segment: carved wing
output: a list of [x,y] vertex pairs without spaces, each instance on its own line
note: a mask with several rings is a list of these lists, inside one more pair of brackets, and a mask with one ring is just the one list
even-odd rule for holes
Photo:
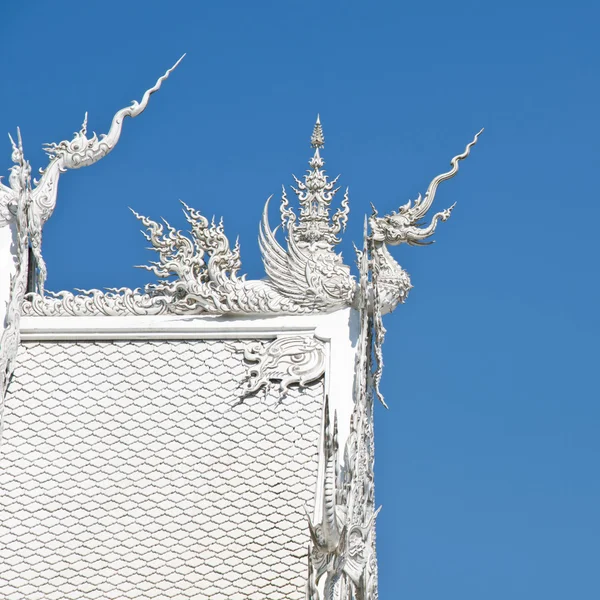
[[292,235],[288,235],[288,252],[284,250],[275,237],[275,231],[271,230],[268,217],[268,209],[272,196],[266,201],[259,230],[259,244],[266,273],[273,284],[282,294],[302,304],[306,304],[308,282],[307,277],[307,270],[309,258],[296,244]]

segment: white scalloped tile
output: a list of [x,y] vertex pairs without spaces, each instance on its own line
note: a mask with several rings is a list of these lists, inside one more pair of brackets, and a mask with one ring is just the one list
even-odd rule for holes
[[304,598],[308,531],[304,507],[312,505],[317,469],[317,447],[323,392],[322,382],[289,393],[282,402],[265,392],[237,404],[245,373],[242,355],[231,348],[243,348],[242,342],[196,341],[122,342],[23,342],[6,402],[4,438],[0,450],[0,577],[3,597],[12,600],[300,600]]

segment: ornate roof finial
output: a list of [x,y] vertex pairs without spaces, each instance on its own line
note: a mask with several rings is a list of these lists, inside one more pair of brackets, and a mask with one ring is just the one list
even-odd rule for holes
[[324,161],[320,154],[320,149],[324,144],[324,138],[319,116],[310,139],[314,152],[309,161],[309,168],[302,180],[294,176],[295,185],[292,189],[297,197],[300,210],[298,218],[290,205],[284,186],[280,208],[282,228],[287,234],[287,252],[278,242],[268,220],[268,200],[265,206],[259,239],[266,272],[270,280],[282,294],[312,306],[321,306],[326,309],[342,305],[351,305],[355,291],[355,283],[349,268],[343,263],[341,255],[335,252],[334,248],[340,241],[338,234],[345,229],[349,211],[348,189],[344,195],[340,207],[331,215],[331,202],[339,189],[336,185],[338,176],[330,181],[324,170]]
[[323,168],[325,163],[320,154],[320,150],[324,145],[324,137],[319,115],[318,115],[311,138],[311,146],[315,149],[314,154],[309,161],[310,168],[304,176],[304,182],[293,176],[297,187],[291,187],[297,196],[301,208],[299,222],[295,224],[295,216],[290,219],[291,211],[287,207],[288,202],[284,192],[282,207],[284,220],[289,220],[295,238],[302,246],[309,246],[313,244],[323,244],[331,249],[335,245],[341,241],[336,237],[345,227],[349,210],[347,189],[340,207],[330,219],[330,205],[333,198],[339,189],[335,187],[339,176],[330,181]]
[[317,115],[316,123],[315,123],[311,137],[311,148],[318,149],[324,147],[325,141],[323,131],[320,120],[320,115]]

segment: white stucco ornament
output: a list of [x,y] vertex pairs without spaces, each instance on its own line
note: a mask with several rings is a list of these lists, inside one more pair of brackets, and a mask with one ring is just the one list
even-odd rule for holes
[[[324,142],[322,126],[318,118],[311,140],[314,150],[307,174],[292,187],[300,207],[300,216],[295,215],[284,187],[280,204],[281,222],[279,228],[286,233],[287,246],[283,248],[269,222],[268,211],[271,197],[266,202],[259,228],[259,243],[267,276],[267,280],[248,280],[241,272],[241,258],[239,242],[231,247],[222,222],[209,221],[201,212],[183,203],[185,217],[190,227],[190,236],[186,235],[166,223],[162,224],[132,211],[148,231],[144,235],[158,255],[158,259],[143,267],[158,277],[158,284],[149,283],[142,289],[81,290],[76,294],[67,291],[29,294],[23,305],[23,313],[32,316],[70,315],[74,316],[226,313],[239,314],[299,314],[334,310],[356,304],[357,286],[349,268],[335,250],[349,214],[349,198],[347,189],[339,209],[330,217],[330,205],[339,188],[335,188],[338,178],[329,180],[323,169],[324,163],[320,152]],[[420,245],[434,233],[437,222],[448,218],[451,209],[435,214],[429,227],[420,228],[419,223],[431,206],[439,183],[453,176],[458,171],[458,161],[468,156],[470,148],[477,140],[477,135],[464,153],[454,158],[452,170],[434,178],[422,202],[420,198],[385,217],[378,217],[375,210],[369,221],[371,228],[369,251],[375,276],[370,284],[377,287],[375,311],[385,314],[404,302],[412,285],[409,276],[392,257],[386,246],[404,243]]]
[[262,388],[266,389],[276,384],[280,394],[284,394],[291,385],[305,386],[317,380],[325,374],[326,360],[325,345],[320,340],[309,336],[293,336],[283,335],[272,341],[265,343],[257,341],[248,343],[244,351],[244,359],[248,365],[247,374],[247,379],[244,389],[244,396],[254,394]]
[[374,389],[372,375],[374,370],[372,349],[373,339],[373,323],[369,308],[369,265],[366,249],[361,253],[358,304],[360,316],[360,333],[357,345],[353,396],[354,408],[350,421],[350,431],[343,450],[343,459],[339,454],[337,413],[330,419],[329,402],[325,401],[321,438],[318,500],[309,523],[311,541],[308,551],[308,571],[306,593],[306,600],[378,600],[375,522],[379,509],[375,510],[374,479],[374,440],[373,419]]
[[[21,307],[27,288],[29,257],[29,236],[27,215],[32,201],[31,192],[31,167],[24,157],[22,138],[18,131],[18,144],[11,138],[13,150],[12,157],[14,164],[9,178],[11,195],[5,194],[3,200],[0,196],[0,205],[5,202],[4,206],[8,209],[9,221],[0,222],[0,239],[4,233],[5,239],[14,239],[11,249],[14,253],[9,261],[5,256],[0,263],[11,268],[1,274],[5,277],[9,276],[9,297],[2,315],[3,325],[0,341],[0,440],[2,430],[4,399],[16,360],[20,338],[20,327]],[[5,299],[0,298],[0,303]]]
[[[240,243],[231,246],[221,222],[210,221],[197,210],[184,204],[184,212],[190,227],[190,236],[133,211],[147,230],[146,237],[159,258],[145,267],[160,279],[157,283],[149,283],[142,289],[79,290],[76,294],[66,291],[51,293],[45,292],[46,268],[41,251],[42,229],[56,205],[58,179],[63,171],[91,165],[113,150],[120,138],[124,117],[136,117],[144,111],[150,98],[179,63],[181,59],[144,94],[142,100],[116,112],[107,135],[87,137],[87,113],[82,127],[72,140],[45,145],[51,161],[31,188],[27,216],[29,242],[35,262],[37,288],[29,294],[23,305],[23,313],[32,316],[70,315],[74,316],[226,313],[241,314],[296,314],[329,311],[356,304],[356,283],[341,255],[335,251],[349,215],[349,197],[347,188],[339,208],[331,215],[331,205],[338,191],[338,177],[330,180],[326,174],[321,153],[325,142],[322,125],[318,117],[311,138],[313,152],[307,173],[291,187],[301,210],[297,216],[290,203],[284,186],[280,205],[281,223],[274,231],[270,226],[268,213],[271,197],[266,202],[259,228],[259,242],[267,280],[249,280],[241,273]],[[429,226],[421,228],[420,223],[432,205],[438,185],[456,174],[459,160],[466,158],[479,133],[462,154],[452,160],[452,169],[432,180],[423,200],[419,198],[387,216],[379,217],[375,208],[369,222],[371,228],[369,253],[373,261],[373,286],[377,286],[372,309],[383,314],[392,310],[407,297],[411,284],[407,274],[390,255],[387,246],[401,244],[420,245],[434,233],[438,220],[447,220],[453,207],[434,215]],[[0,225],[11,223],[17,202],[16,190],[0,183]],[[287,243],[282,245],[275,234],[280,228]]]
[[[40,170],[41,178],[32,182],[28,215],[29,242],[36,260],[38,272],[37,281],[38,290],[43,296],[47,270],[42,254],[42,228],[53,213],[56,203],[60,175],[70,169],[77,169],[94,164],[113,150],[119,140],[125,116],[133,118],[141,114],[147,107],[150,96],[160,88],[163,82],[177,66],[183,58],[182,56],[163,76],[158,79],[155,85],[144,93],[141,102],[133,101],[131,106],[121,109],[114,116],[109,131],[99,137],[94,133],[91,138],[87,138],[87,124],[88,116],[86,112],[80,131],[74,134],[73,139],[45,145],[44,149],[50,158],[48,165]],[[16,192],[10,180],[10,187],[4,186],[0,181],[0,215],[6,214],[6,207],[16,204]]]

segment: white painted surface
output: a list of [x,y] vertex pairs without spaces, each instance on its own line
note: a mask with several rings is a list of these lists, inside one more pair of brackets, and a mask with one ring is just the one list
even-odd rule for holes
[[[329,394],[331,410],[338,413],[341,446],[349,432],[357,329],[354,310],[346,309],[327,315],[228,318],[224,317],[24,317],[21,322],[22,343],[14,376],[6,398],[4,439],[1,446],[0,495],[0,575],[10,600],[121,600],[155,598],[191,598],[195,600],[287,600],[304,599],[309,538],[306,509],[318,518],[323,466],[319,453],[325,392]],[[300,389],[293,385],[282,399],[275,387],[240,402],[248,368],[241,351],[254,341],[293,335],[313,336],[324,343],[326,358],[325,378]]]
[[0,576],[2,596],[14,600],[105,600],[187,598],[198,600],[303,600],[309,538],[305,508],[312,508],[317,475],[318,445],[323,397],[323,380],[300,390],[292,388],[281,402],[274,391],[238,402],[246,369],[240,352],[245,342],[209,340],[23,342],[7,400],[0,480]]

